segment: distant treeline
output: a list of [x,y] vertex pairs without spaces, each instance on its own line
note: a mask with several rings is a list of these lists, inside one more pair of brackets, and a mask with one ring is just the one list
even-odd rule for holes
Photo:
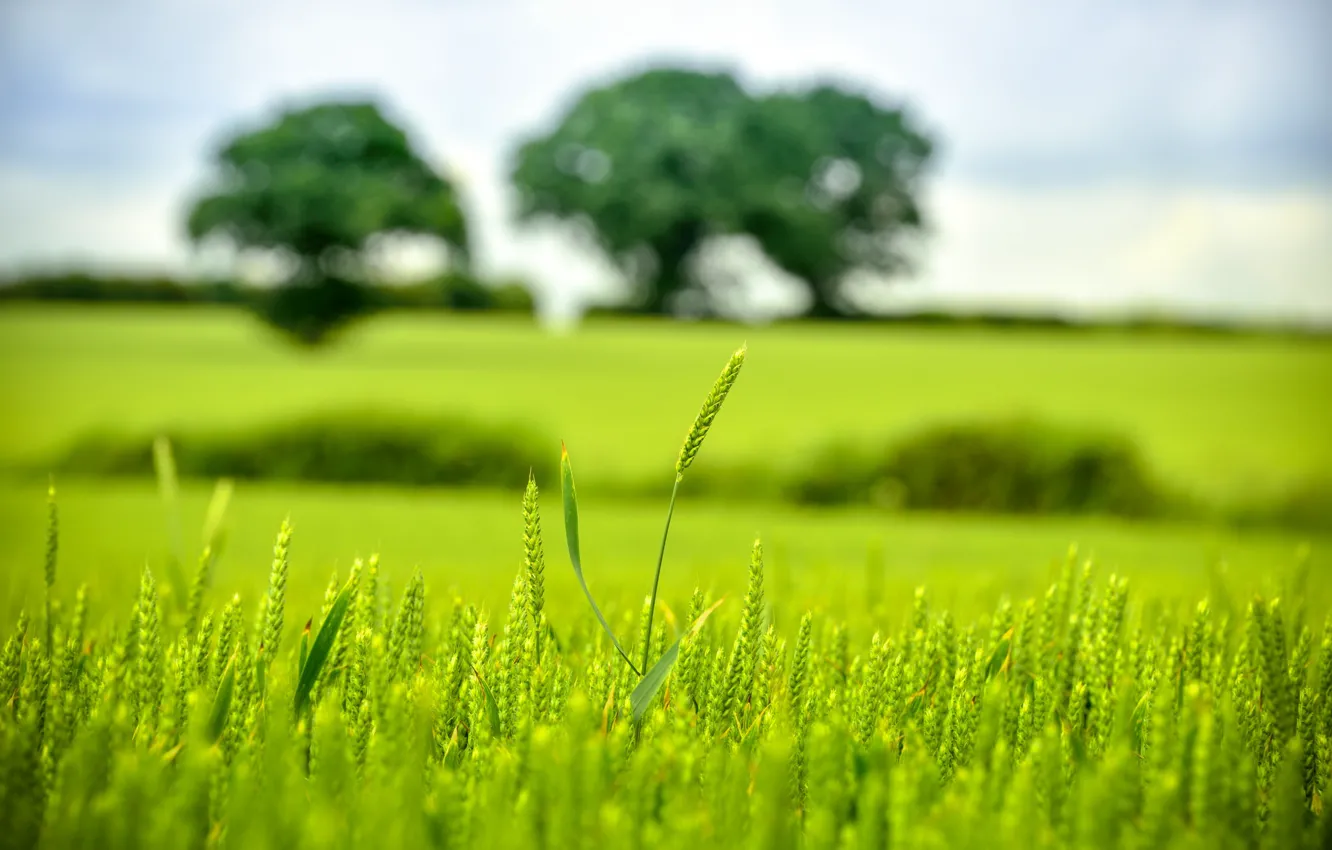
[[[252,306],[262,302],[274,292],[272,288],[226,280],[188,279],[158,275],[144,276],[101,275],[82,272],[68,272],[0,278],[0,302],[53,302],[167,304],[218,304]],[[511,279],[487,280],[462,272],[449,272],[436,277],[408,284],[368,286],[362,288],[370,307],[381,309],[439,309],[493,311],[529,314],[534,313],[534,302],[527,283]]]
[[[96,274],[78,271],[0,277],[0,302],[53,302],[256,306],[272,295],[273,288],[227,280],[178,278],[164,275],[133,276]],[[1254,333],[1299,336],[1332,336],[1332,326],[1270,322],[1206,320],[1146,314],[1093,318],[1081,318],[1053,314],[947,310],[935,308],[876,314],[854,314],[821,318],[847,322],[933,326],[1065,330],[1121,330],[1143,332],[1223,334]],[[530,284],[515,278],[487,279],[463,272],[453,271],[414,283],[361,287],[371,309],[432,309],[529,314],[536,312]],[[587,312],[588,317],[622,315],[642,312],[634,305],[596,305]],[[718,317],[706,317],[702,321],[718,321]]]

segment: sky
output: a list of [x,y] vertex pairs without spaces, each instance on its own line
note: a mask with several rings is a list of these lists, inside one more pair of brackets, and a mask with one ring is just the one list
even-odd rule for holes
[[[1102,2],[874,2],[870,0],[677,0],[671,3],[600,0],[191,0],[0,0],[0,271],[90,265],[119,269],[212,270],[229,265],[226,255],[192,249],[182,232],[183,210],[206,180],[209,153],[229,130],[263,121],[282,106],[329,94],[379,97],[436,165],[462,182],[482,269],[538,281],[544,306],[559,314],[614,290],[614,271],[554,227],[516,228],[505,178],[509,156],[520,139],[550,127],[581,89],[653,62],[731,69],[755,92],[820,79],[866,86],[887,103],[902,103],[943,142],[924,198],[931,225],[918,275],[892,289],[890,303],[1096,312],[1154,311],[1332,322],[1332,4],[1322,0],[1106,0]],[[789,309],[795,287],[741,239],[709,245],[710,270],[743,276],[761,309]],[[401,245],[388,260],[406,269],[428,254]]]

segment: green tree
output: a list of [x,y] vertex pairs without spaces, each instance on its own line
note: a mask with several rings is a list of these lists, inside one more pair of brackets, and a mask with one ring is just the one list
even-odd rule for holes
[[735,158],[731,168],[740,231],[752,235],[771,261],[809,286],[811,315],[826,317],[850,314],[858,309],[843,293],[848,274],[859,271],[886,277],[910,271],[910,261],[902,249],[905,238],[925,225],[917,197],[920,182],[934,145],[900,109],[883,109],[864,95],[824,84],[803,92],[773,94],[753,101],[735,138]]
[[752,96],[729,73],[656,68],[586,91],[550,132],[522,143],[514,159],[511,178],[520,195],[520,219],[554,218],[582,226],[640,289],[637,307],[646,313],[668,312],[676,295],[694,286],[687,273],[689,258],[710,235],[750,234],[772,261],[808,285],[812,315],[839,315],[856,309],[841,291],[849,274],[858,270],[892,275],[907,270],[901,238],[924,224],[916,197],[919,181],[934,145],[900,110],[881,107],[867,96],[826,84],[803,91]]
[[423,235],[439,239],[465,264],[468,251],[467,225],[454,185],[428,165],[413,148],[405,132],[385,118],[375,104],[366,102],[334,102],[287,110],[266,126],[236,135],[223,144],[214,157],[216,176],[214,187],[194,203],[186,221],[189,235],[196,242],[212,237],[224,238],[239,250],[277,253],[290,261],[292,272],[261,308],[266,319],[302,342],[313,344],[370,307],[372,300],[367,294],[366,250],[375,237],[390,234]]
[[730,74],[663,69],[649,71],[583,94],[552,133],[525,142],[518,151],[511,178],[520,195],[519,216],[525,220],[548,217],[583,225],[631,280],[642,285],[638,304],[645,313],[667,312],[672,297],[689,286],[685,262],[707,236],[721,231],[733,218],[732,199],[727,197],[723,175],[733,154],[727,130],[744,108],[748,97]]

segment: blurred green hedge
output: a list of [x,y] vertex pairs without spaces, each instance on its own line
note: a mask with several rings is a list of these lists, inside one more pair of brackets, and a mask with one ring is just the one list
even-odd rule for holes
[[[718,460],[692,468],[685,491],[695,496],[742,501],[766,500],[811,505],[870,505],[892,510],[957,511],[998,514],[1087,514],[1204,519],[1239,526],[1274,526],[1313,531],[1332,531],[1332,482],[1316,481],[1239,504],[1211,504],[1188,499],[1153,476],[1135,446],[1123,437],[1026,420],[1002,420],[937,425],[880,445],[832,442],[785,467]],[[237,431],[211,433],[174,429],[164,432],[172,443],[179,472],[184,476],[432,486],[522,487],[530,469],[546,487],[556,483],[556,442],[523,427],[459,418],[348,411]],[[94,476],[152,476],[152,435],[94,434],[81,439],[39,470]],[[669,475],[592,482],[599,491],[629,497],[666,499],[671,484]]]
[[1274,496],[1253,498],[1243,503],[1231,506],[1223,511],[1223,516],[1233,524],[1242,527],[1281,526],[1319,532],[1332,533],[1332,481],[1312,479],[1304,481]]
[[900,508],[1034,514],[1103,513],[1127,516],[1147,516],[1161,513],[1171,500],[1149,473],[1134,444],[1116,435],[1081,431],[1025,420],[1006,420],[938,425],[924,429],[889,445],[869,447],[840,443],[830,445],[799,466],[787,481],[787,493],[794,501],[812,504],[874,503]]
[[[553,477],[555,453],[550,442],[519,426],[499,426],[455,417],[389,416],[361,411],[313,416],[278,425],[215,433],[170,430],[163,433],[172,443],[178,472],[185,476],[357,483],[392,483],[410,485],[488,486],[522,488],[531,470],[546,481]],[[55,471],[100,476],[145,475],[153,474],[152,438],[101,433],[77,441],[54,462]]]

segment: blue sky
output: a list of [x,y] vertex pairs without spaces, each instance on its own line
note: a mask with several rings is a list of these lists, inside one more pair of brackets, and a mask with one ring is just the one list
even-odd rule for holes
[[[6,0],[0,3],[0,269],[83,262],[122,266],[218,267],[222,254],[192,252],[180,233],[181,210],[205,176],[207,151],[228,128],[262,118],[283,102],[337,91],[380,95],[435,161],[464,180],[485,266],[537,277],[556,310],[608,289],[614,274],[555,230],[517,231],[510,223],[504,163],[516,139],[551,122],[580,85],[655,59],[731,67],[756,89],[820,77],[850,80],[907,104],[945,140],[927,202],[934,224],[919,277],[893,294],[902,303],[1039,304],[1072,310],[1163,309],[1332,318],[1332,50],[1332,5],[1320,0],[1013,3],[747,0],[628,4],[606,0],[388,0],[362,2]],[[773,308],[788,303],[790,288],[741,241],[709,247],[708,272],[743,274]],[[385,263],[409,266],[427,256],[412,246],[389,246]]]

